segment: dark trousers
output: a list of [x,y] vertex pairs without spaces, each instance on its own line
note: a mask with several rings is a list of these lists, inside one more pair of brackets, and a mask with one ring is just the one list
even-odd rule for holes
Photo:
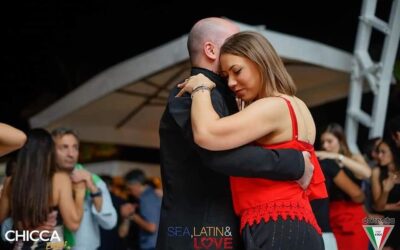
[[304,221],[288,219],[284,220],[279,217],[277,221],[269,220],[266,224],[263,220],[258,224],[254,224],[251,226],[246,225],[242,232],[243,239],[246,250],[268,250],[272,249],[291,250],[322,250],[324,247],[322,236],[318,234],[314,227]]

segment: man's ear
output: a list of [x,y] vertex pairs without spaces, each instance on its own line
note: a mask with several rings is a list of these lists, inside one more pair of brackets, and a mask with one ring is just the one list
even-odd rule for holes
[[211,42],[206,42],[203,47],[205,55],[209,58],[213,60],[217,59],[217,49],[215,45]]

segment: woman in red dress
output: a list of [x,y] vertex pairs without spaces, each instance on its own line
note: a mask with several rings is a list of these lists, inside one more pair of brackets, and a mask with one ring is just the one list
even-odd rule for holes
[[213,82],[205,76],[201,74],[192,77],[182,85],[183,89],[180,94],[187,92],[192,93],[192,104],[191,113],[193,132],[195,141],[199,146],[211,150],[225,150],[237,147],[252,142],[269,149],[290,148],[309,152],[315,169],[313,178],[309,187],[305,191],[295,181],[277,181],[254,178],[231,177],[231,186],[235,211],[241,217],[241,231],[246,249],[323,249],[321,232],[310,206],[310,199],[327,197],[323,176],[313,148],[315,137],[315,125],[312,117],[306,105],[295,96],[296,87],[278,55],[265,37],[255,32],[239,32],[226,40],[220,51],[216,50],[208,51],[220,57],[221,67],[221,75],[227,78],[228,86],[241,100],[242,110],[236,114],[222,118],[213,110],[211,90],[214,86]]

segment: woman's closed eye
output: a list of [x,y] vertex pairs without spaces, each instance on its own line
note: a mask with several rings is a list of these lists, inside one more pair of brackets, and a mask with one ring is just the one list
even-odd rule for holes
[[233,73],[236,75],[240,74],[240,73],[242,69],[243,68],[241,68],[233,70]]

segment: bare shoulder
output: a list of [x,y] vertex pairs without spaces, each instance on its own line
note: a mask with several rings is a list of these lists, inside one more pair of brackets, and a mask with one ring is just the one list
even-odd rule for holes
[[279,123],[289,115],[289,111],[286,104],[282,98],[276,97],[265,97],[267,98],[262,98],[254,102],[247,107],[251,111],[255,114],[265,122],[272,123]]
[[311,115],[311,113],[307,105],[304,101],[299,98],[295,96],[293,98],[296,103],[301,110],[302,113],[306,112],[309,115]]
[[308,110],[308,107],[304,101],[296,96],[293,97],[296,102],[300,105],[302,105],[302,106],[307,108]]
[[283,98],[275,97],[264,97],[266,98],[261,98],[255,101],[248,106],[248,107],[259,108],[265,111],[265,112],[269,112],[280,113],[282,110],[287,109],[286,106],[286,105],[282,99]]
[[56,172],[53,177],[53,184],[56,186],[62,186],[66,184],[71,182],[70,177],[66,172]]

